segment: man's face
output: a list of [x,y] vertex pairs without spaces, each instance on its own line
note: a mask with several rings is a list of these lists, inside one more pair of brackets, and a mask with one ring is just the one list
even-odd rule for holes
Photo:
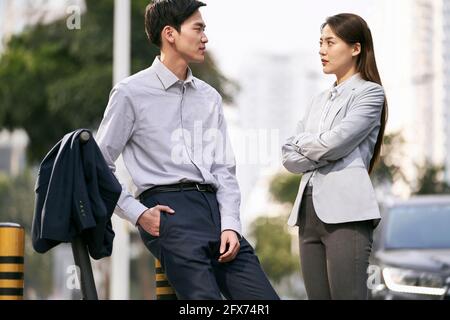
[[181,29],[179,33],[175,30],[173,34],[175,40],[174,44],[177,51],[188,63],[199,63],[203,62],[205,58],[206,44],[209,41],[205,34],[205,23],[199,10],[198,10],[181,25]]

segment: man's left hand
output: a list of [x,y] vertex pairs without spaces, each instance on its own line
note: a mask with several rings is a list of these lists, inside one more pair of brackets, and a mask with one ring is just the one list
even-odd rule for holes
[[220,254],[218,261],[221,263],[224,263],[232,261],[236,256],[239,251],[240,247],[240,244],[236,232],[232,230],[224,230],[221,235],[221,239]]

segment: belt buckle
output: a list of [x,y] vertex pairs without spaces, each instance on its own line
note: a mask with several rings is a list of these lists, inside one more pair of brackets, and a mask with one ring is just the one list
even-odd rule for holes
[[201,192],[206,192],[208,191],[207,186],[204,186],[200,184],[197,183],[195,184],[198,191]]

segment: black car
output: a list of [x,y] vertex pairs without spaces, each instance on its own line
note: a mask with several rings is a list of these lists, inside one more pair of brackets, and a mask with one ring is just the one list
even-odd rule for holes
[[369,275],[368,286],[371,299],[450,299],[450,196],[418,196],[404,201],[397,201],[383,207],[383,219],[375,231],[373,248],[370,265],[368,271]]

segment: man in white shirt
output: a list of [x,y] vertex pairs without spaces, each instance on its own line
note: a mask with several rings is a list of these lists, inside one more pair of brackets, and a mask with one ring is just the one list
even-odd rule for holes
[[115,161],[122,152],[125,164],[137,188],[138,201],[124,189],[118,202],[118,213],[139,228],[142,239],[149,250],[160,260],[169,281],[180,299],[221,299],[221,292],[227,299],[279,299],[263,271],[252,247],[241,235],[239,186],[236,179],[234,155],[229,144],[221,97],[215,89],[193,76],[188,64],[204,62],[206,45],[205,24],[198,9],[206,4],[195,0],[164,0],[154,2],[147,7],[145,17],[146,32],[150,41],[161,49],[161,55],[155,59],[152,66],[122,81],[113,88],[105,114],[97,135],[97,141],[107,162],[113,171]]

